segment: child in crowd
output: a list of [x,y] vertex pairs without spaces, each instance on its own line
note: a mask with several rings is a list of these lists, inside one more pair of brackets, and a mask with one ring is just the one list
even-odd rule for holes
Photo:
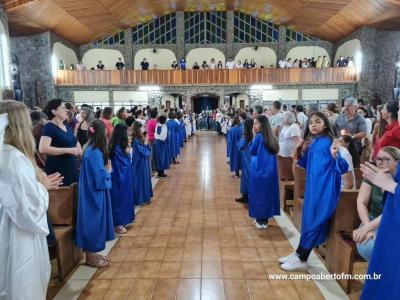
[[76,245],[84,250],[86,254],[86,265],[99,268],[108,266],[109,262],[108,258],[96,253],[105,249],[105,242],[114,239],[111,199],[109,191],[112,184],[111,175],[112,169],[107,148],[107,143],[105,127],[104,123],[100,120],[94,120],[89,129],[89,140],[82,159],[80,172],[79,185],[79,192],[77,218],[76,233],[75,239]]
[[168,115],[168,120],[166,124],[167,126],[167,131],[168,135],[167,139],[169,151],[170,159],[172,162],[172,164],[179,164],[179,162],[177,159],[179,152],[178,137],[180,128],[178,123],[175,120],[175,113],[171,110]]
[[150,166],[150,162],[149,157],[151,154],[151,150],[148,144],[148,139],[147,135],[144,135],[144,125],[143,127],[139,121],[135,121],[132,126],[132,163],[133,185],[135,204],[140,205],[149,203],[153,194],[151,179]]
[[279,143],[266,116],[262,115],[258,115],[254,120],[253,133],[254,137],[253,141],[249,144],[249,151],[251,156],[249,190],[249,216],[255,219],[254,223],[257,229],[266,229],[268,226],[268,219],[276,215],[280,215],[279,184],[276,155],[279,151]]
[[167,177],[167,175],[163,172],[170,167],[170,158],[168,140],[167,142],[168,134],[168,129],[166,123],[166,117],[162,114],[158,119],[158,121],[155,132],[155,137],[156,139],[154,148],[155,152],[155,158],[156,168],[158,173],[158,177],[161,178]]
[[306,270],[308,267],[307,260],[313,248],[318,246],[326,241],[328,232],[329,219],[335,211],[340,196],[341,186],[341,177],[343,173],[347,172],[349,167],[347,163],[341,156],[339,151],[340,145],[340,140],[334,140],[334,135],[329,121],[325,115],[321,112],[312,112],[309,117],[309,135],[305,142],[300,144],[301,154],[295,151],[295,158],[299,158],[298,165],[306,170],[306,174],[307,178],[305,190],[300,243],[296,251],[285,257],[279,259],[282,270],[291,271]]
[[249,184],[250,170],[251,156],[249,150],[249,144],[253,139],[253,126],[254,122],[253,119],[246,119],[244,123],[243,135],[237,144],[238,149],[241,153],[241,161],[242,171],[240,185],[240,190],[242,197],[234,200],[243,203],[248,203]]
[[116,233],[121,234],[127,233],[125,226],[133,222],[135,218],[134,211],[133,184],[131,165],[132,149],[128,140],[128,126],[122,123],[115,125],[109,144],[110,156],[113,170],[112,175],[112,188],[110,193],[111,197],[113,217],[114,229]]
[[237,144],[242,136],[243,134],[243,126],[241,125],[239,116],[238,115],[233,118],[232,126],[229,131],[227,139],[229,156],[230,160],[230,168],[231,172],[236,172],[233,176],[238,178],[239,176],[239,172],[242,168],[241,163],[241,153],[238,149]]

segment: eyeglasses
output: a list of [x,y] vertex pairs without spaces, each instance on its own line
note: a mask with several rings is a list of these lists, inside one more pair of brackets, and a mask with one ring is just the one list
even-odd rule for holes
[[374,160],[374,162],[385,163],[389,162],[390,160],[390,158],[384,157],[376,157]]

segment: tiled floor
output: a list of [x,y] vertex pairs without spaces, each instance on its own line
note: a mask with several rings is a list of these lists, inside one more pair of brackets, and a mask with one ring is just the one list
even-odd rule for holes
[[195,299],[212,300],[225,299],[229,300],[262,299],[324,299],[314,282],[284,280],[280,281],[269,281],[266,274],[283,274],[277,262],[278,257],[289,253],[292,249],[280,227],[272,219],[271,226],[266,230],[257,230],[252,227],[245,207],[232,199],[239,196],[239,179],[232,178],[226,163],[225,139],[210,132],[201,132],[185,145],[180,165],[174,167],[168,172],[169,178],[159,181],[155,189],[155,195],[150,205],[144,207],[139,210],[136,223],[127,233],[118,240],[109,255],[112,261],[111,266],[97,271],[81,295],[79,299],[130,299],[134,300],[149,299],[181,299],[186,300]]

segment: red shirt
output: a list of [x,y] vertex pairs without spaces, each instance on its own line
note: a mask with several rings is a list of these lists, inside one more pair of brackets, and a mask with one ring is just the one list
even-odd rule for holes
[[109,140],[110,139],[112,134],[113,128],[111,121],[103,118],[100,118],[100,120],[104,123],[106,128],[106,132],[107,140]]
[[383,135],[375,146],[373,154],[373,158],[375,158],[381,148],[388,146],[392,146],[400,149],[400,126],[398,121],[397,120],[392,122],[392,124],[388,125],[385,127],[385,131]]
[[154,142],[155,140],[155,131],[157,124],[157,120],[155,119],[149,119],[147,123],[147,132],[148,138],[150,142]]

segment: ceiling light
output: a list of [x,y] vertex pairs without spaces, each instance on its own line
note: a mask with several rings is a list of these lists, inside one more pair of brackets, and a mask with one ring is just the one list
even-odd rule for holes
[[139,86],[139,91],[158,91],[160,90],[160,86],[154,85],[142,85],[144,86]]

